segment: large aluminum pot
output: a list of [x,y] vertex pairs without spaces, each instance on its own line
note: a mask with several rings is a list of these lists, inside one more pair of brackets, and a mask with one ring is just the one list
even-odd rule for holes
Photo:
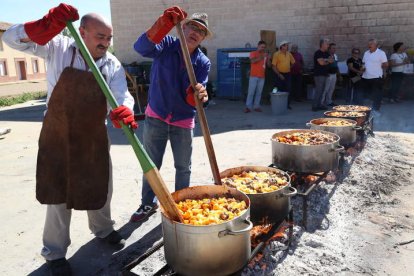
[[348,111],[361,112],[365,112],[368,119],[370,116],[370,114],[372,110],[373,109],[367,106],[357,105],[339,105],[333,107],[332,110],[337,111]]
[[[339,136],[330,132],[315,130],[298,129],[298,130],[283,131],[276,133],[272,137],[272,161],[275,166],[283,170],[296,172],[311,173],[333,171],[338,168],[339,158],[339,152],[343,151],[344,147],[339,145]],[[318,145],[295,145],[282,143],[277,141],[277,137],[295,133],[296,132],[320,132],[329,135],[335,135],[335,142]]]
[[162,211],[162,226],[164,238],[164,243],[165,257],[168,264],[172,267],[174,271],[180,275],[228,275],[234,273],[242,268],[248,262],[251,252],[250,231],[252,228],[252,224],[249,219],[250,211],[250,200],[245,194],[237,190],[221,185],[208,185],[191,187],[174,192],[172,196],[175,202],[187,199],[198,199],[218,197],[233,197],[239,200],[245,201],[248,207],[246,212],[230,221],[221,224],[202,226],[189,225],[170,220]]
[[[357,130],[363,129],[359,126],[357,126],[357,122],[354,120],[338,118],[319,118],[311,120],[309,123],[305,124],[312,129],[326,131],[334,133],[340,137],[340,141],[339,141],[341,145],[349,145],[353,144],[356,140],[357,135],[356,134]],[[353,125],[347,126],[328,126],[320,125],[329,121],[347,121]]]
[[278,169],[274,168],[259,166],[240,166],[242,167],[230,168],[220,173],[220,178],[230,177],[234,175],[242,173],[243,171],[270,172],[279,173],[283,175],[287,178],[288,182],[286,186],[276,191],[265,193],[251,194],[247,194],[251,202],[251,208],[250,212],[253,223],[262,223],[266,222],[271,223],[271,222],[278,223],[282,222],[287,216],[291,208],[290,199],[293,196],[297,194],[296,189],[290,186],[291,182],[290,177],[287,173]]
[[[364,126],[367,119],[368,118],[365,112],[360,112],[358,111],[356,112],[361,113],[361,116],[356,116],[346,115],[346,113],[355,112],[357,111],[327,111],[323,114],[327,117],[333,118],[337,118],[348,119],[353,120],[357,122],[357,126]],[[344,116],[334,116],[335,112],[340,112],[344,113]]]

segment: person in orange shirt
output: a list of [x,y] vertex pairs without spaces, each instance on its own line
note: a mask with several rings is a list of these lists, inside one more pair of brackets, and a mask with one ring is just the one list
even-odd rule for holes
[[[273,54],[272,63],[272,68],[276,75],[275,85],[279,91],[286,92],[290,92],[291,88],[291,66],[295,63],[295,59],[289,51],[289,41],[282,41],[279,45],[279,51]],[[289,93],[288,104],[288,108],[291,109],[290,104],[291,97]]]
[[268,56],[265,50],[266,44],[263,40],[258,42],[257,50],[250,53],[251,68],[250,73],[248,92],[246,103],[246,106],[244,112],[247,113],[251,112],[252,109],[257,112],[262,112],[260,105],[261,96],[265,80],[265,72],[266,60]]

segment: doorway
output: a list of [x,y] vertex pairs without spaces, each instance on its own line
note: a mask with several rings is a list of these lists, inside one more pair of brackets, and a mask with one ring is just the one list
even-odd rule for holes
[[25,80],[27,79],[26,64],[25,60],[18,60],[16,61],[17,67],[17,71],[18,79],[21,80]]

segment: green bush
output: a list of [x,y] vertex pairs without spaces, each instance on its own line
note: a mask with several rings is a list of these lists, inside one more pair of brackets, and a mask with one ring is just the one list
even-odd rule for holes
[[13,96],[0,97],[0,107],[10,106],[13,105],[26,102],[32,100],[36,100],[45,98],[47,96],[47,92],[43,91],[38,92],[26,93],[25,93],[21,95]]

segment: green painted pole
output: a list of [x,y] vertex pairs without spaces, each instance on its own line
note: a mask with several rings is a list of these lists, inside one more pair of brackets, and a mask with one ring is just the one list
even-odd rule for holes
[[[76,42],[79,47],[82,54],[91,70],[111,107],[113,109],[119,106],[116,100],[111,92],[109,87],[105,81],[101,73],[98,69],[83,41],[80,37],[77,31],[74,27],[72,22],[68,21],[66,24],[70,32],[74,38]],[[145,173],[157,167],[155,165],[149,157],[142,145],[133,131],[130,127],[121,122],[122,128],[136,155],[142,168],[144,173]]]

